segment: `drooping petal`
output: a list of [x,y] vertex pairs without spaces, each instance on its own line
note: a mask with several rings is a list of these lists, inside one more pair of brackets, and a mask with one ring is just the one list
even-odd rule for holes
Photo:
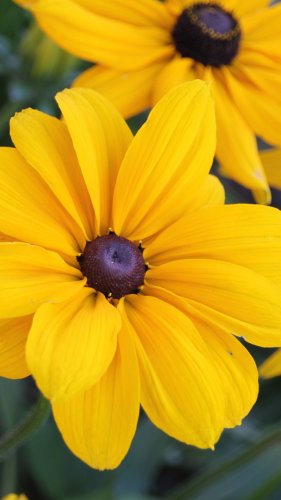
[[214,259],[220,261],[225,261],[247,267],[281,286],[281,265],[280,261],[281,247],[281,216],[280,211],[274,208],[255,205],[240,205],[236,204],[217,207],[208,207],[180,220],[155,237],[145,248],[144,257],[152,266],[179,259]]
[[51,38],[66,50],[82,58],[124,71],[138,69],[169,58],[174,51],[169,30],[160,26],[137,26],[131,23],[113,19],[100,15],[71,0],[39,0],[30,7],[40,26]]
[[235,103],[240,104],[237,99],[231,100],[224,86],[220,81],[220,77],[218,71],[216,71],[213,83],[213,89],[216,107],[217,129],[217,149],[216,154],[219,161],[226,173],[232,178],[243,185],[254,191],[257,201],[264,203],[270,203],[270,192],[259,156],[255,137],[253,132],[247,124]]
[[248,14],[251,15],[257,11],[257,10],[262,9],[267,6],[270,2],[269,0],[248,0],[244,2],[240,0],[224,0],[221,2],[225,8],[231,11],[233,10],[236,17],[240,22],[240,17],[244,16]]
[[32,327],[27,342],[27,363],[40,389],[48,399],[55,400],[68,398],[76,393],[87,390],[99,380],[108,368],[116,351],[117,335],[121,325],[119,313],[106,299],[103,295],[97,294],[90,288],[85,288],[70,301],[58,304],[48,304],[41,306],[35,315]]
[[249,342],[264,347],[276,347],[281,345],[281,299],[280,288],[261,275],[245,267],[223,261],[208,259],[193,259],[189,259],[173,261],[151,269],[145,274],[148,284],[164,288],[186,299],[198,313],[198,319],[202,318],[210,325],[226,332],[242,337]]
[[245,120],[254,132],[266,141],[272,144],[281,145],[281,139],[279,131],[281,124],[281,105],[280,92],[275,99],[265,89],[261,89],[252,85],[248,85],[238,79],[229,71],[222,70],[225,81],[233,100],[235,99],[239,106],[240,111]]
[[55,419],[66,443],[74,454],[90,466],[100,469],[111,469],[117,467],[128,451],[135,432],[139,413],[140,398],[139,373],[134,345],[129,332],[124,325],[118,335],[118,344],[116,354],[107,372],[97,384],[91,389],[65,401],[54,403],[53,408]]
[[263,92],[265,96],[277,101],[280,105],[281,99],[280,92],[281,80],[280,63],[266,55],[259,53],[258,51],[248,50],[243,47],[242,48],[232,64],[229,68],[232,76],[243,84],[250,91],[254,89],[259,92]]
[[66,126],[62,121],[36,110],[28,109],[16,114],[10,121],[10,130],[12,139],[18,151],[22,154],[25,159],[38,173],[44,180],[68,212],[74,219],[82,230],[85,239],[92,239],[94,230],[93,229],[94,215],[91,211],[91,206],[88,194]]
[[203,448],[213,447],[217,440],[224,426],[224,398],[217,381],[217,375],[211,363],[203,342],[191,321],[177,309],[165,302],[155,298],[141,295],[137,296],[129,296],[124,303],[123,317],[134,330],[141,377],[141,403],[144,409],[154,424],[168,434],[184,442]]
[[175,88],[156,105],[145,124],[138,132],[124,159],[117,178],[113,204],[113,226],[116,233],[134,239],[142,239],[153,234],[171,223],[185,212],[189,201],[193,194],[205,181],[213,159],[215,144],[215,121],[213,104],[208,84],[199,81],[195,81]]
[[160,71],[158,77],[155,82],[153,90],[153,103],[155,104],[168,92],[174,87],[196,78],[196,74],[193,68],[194,63],[193,59],[176,57],[173,59],[163,67],[162,71]]
[[268,56],[276,61],[281,62],[280,46],[281,40],[281,29],[280,25],[281,5],[276,4],[264,9],[255,9],[250,15],[244,16],[240,19],[241,27],[243,35],[243,44],[242,46],[243,50],[248,50],[261,53]]
[[[239,0],[223,0],[219,3],[227,10],[230,11],[234,11],[234,13],[240,22],[240,16],[242,16],[254,12],[258,9],[265,7],[269,4],[269,0],[249,0],[246,2]],[[165,3],[170,11],[175,15],[179,15],[182,11],[185,8],[196,2],[193,0],[166,0]]]
[[106,97],[114,104],[125,119],[135,115],[152,106],[152,93],[153,85],[157,77],[163,66],[163,63],[148,66],[135,72],[120,72],[113,69],[100,66],[94,66],[84,72],[75,80],[73,85],[79,87],[85,87],[92,88]]
[[111,221],[111,211],[113,191],[116,177],[123,157],[132,139],[132,135],[127,125],[110,102],[100,95],[89,89],[71,89],[58,94],[56,98],[62,112],[72,140],[85,181],[90,195],[96,218],[96,228],[97,234],[103,234],[109,229]]
[[12,379],[19,379],[27,377],[30,373],[26,363],[25,352],[25,347],[27,338],[32,322],[33,315],[24,317],[9,319],[0,319],[0,376]]
[[281,149],[271,150],[264,151],[260,153],[261,160],[270,185],[278,189],[281,189]]
[[194,3],[194,0],[165,0],[165,4],[170,12],[174,15],[178,16],[182,11],[183,9],[187,7],[191,4]]
[[251,356],[241,343],[232,336],[220,331],[201,319],[199,320],[193,312],[192,307],[184,300],[168,291],[158,287],[145,286],[145,293],[165,301],[178,309],[191,319],[193,323],[207,347],[209,358],[219,377],[218,386],[222,391],[225,402],[225,427],[231,427],[241,424],[241,420],[246,416],[252,407],[256,400],[258,392],[258,376],[256,364]]
[[14,148],[4,148],[0,148],[0,230],[6,234],[16,239],[51,249],[69,255],[78,255],[85,246],[85,238],[72,218],[65,211],[48,187],[33,169]]
[[212,358],[212,362],[215,367],[221,381],[226,401],[226,418],[225,427],[233,427],[241,424],[241,420],[247,415],[255,403],[258,395],[258,371],[254,360],[245,347],[233,335],[226,335],[221,332],[211,328],[205,323],[193,320],[196,327],[208,346]]
[[73,0],[78,4],[88,9],[92,12],[110,19],[124,22],[132,25],[145,27],[149,26],[154,27],[161,27],[169,29],[171,24],[171,16],[163,4],[157,0],[138,0],[138,2],[133,2],[130,0],[107,0],[105,3],[104,0]]
[[58,302],[67,300],[84,286],[86,281],[79,270],[65,263],[61,257],[55,253],[42,248],[22,243],[0,243],[0,318],[11,318],[29,315],[36,311],[40,304]]
[[269,378],[281,375],[281,349],[278,349],[270,356],[266,359],[259,368],[259,370],[261,377],[265,378]]

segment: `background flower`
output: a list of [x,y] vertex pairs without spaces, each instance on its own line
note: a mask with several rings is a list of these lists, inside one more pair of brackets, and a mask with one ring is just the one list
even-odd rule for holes
[[279,5],[269,7],[266,0],[247,1],[239,0],[225,0],[221,2],[196,2],[189,0],[168,0],[163,3],[157,0],[141,0],[133,4],[130,0],[81,2],[74,0],[35,0],[31,2],[24,0],[16,0],[32,11],[42,29],[61,46],[78,56],[99,64],[84,73],[76,81],[74,85],[92,87],[110,98],[126,118],[152,105],[173,86],[196,77],[212,81],[218,127],[217,157],[226,174],[253,191],[257,202],[270,203],[270,193],[265,174],[257,152],[255,133],[271,144],[280,145],[281,87],[280,49],[281,41],[280,23],[281,9]]

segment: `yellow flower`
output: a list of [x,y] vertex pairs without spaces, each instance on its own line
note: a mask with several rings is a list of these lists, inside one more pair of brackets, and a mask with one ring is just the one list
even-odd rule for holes
[[269,184],[273,187],[277,189],[281,190],[281,149],[273,149],[271,150],[266,150],[261,152],[260,155],[263,166],[266,173]]
[[11,121],[11,136],[16,148],[0,148],[0,229],[3,234],[0,246],[0,375],[17,379],[32,374],[40,390],[51,400],[55,419],[69,448],[89,465],[102,469],[116,467],[127,452],[136,429],[140,404],[154,424],[174,438],[201,448],[213,447],[224,428],[238,425],[255,402],[258,390],[256,365],[246,349],[232,334],[244,337],[248,342],[263,346],[281,346],[281,213],[274,208],[245,205],[224,206],[223,188],[215,177],[208,174],[215,150],[215,114],[208,84],[197,81],[175,88],[160,101],[134,139],[124,120],[107,100],[90,89],[67,90],[56,96],[64,121],[30,109],[17,114]]
[[270,192],[256,146],[255,134],[275,145],[281,145],[281,51],[281,5],[269,6],[267,0],[219,0],[214,2],[190,0],[137,0],[90,0],[16,0],[20,4],[30,8],[41,27],[50,37],[71,53],[99,64],[81,75],[73,85],[91,87],[102,93],[116,105],[125,117],[135,114],[154,104],[172,87],[188,80],[198,78],[212,81],[215,101],[218,130],[216,155],[226,174],[253,191],[258,202],[270,203]]

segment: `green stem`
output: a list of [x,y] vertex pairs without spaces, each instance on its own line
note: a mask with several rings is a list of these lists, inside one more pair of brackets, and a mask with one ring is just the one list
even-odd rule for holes
[[203,487],[209,487],[223,476],[242,466],[255,458],[272,446],[281,443],[281,429],[280,424],[265,435],[259,442],[254,444],[250,447],[240,453],[238,456],[219,466],[214,469],[207,471],[195,479],[187,485],[182,487],[168,498],[171,500],[182,500],[188,498],[194,498],[200,492]]
[[0,462],[6,459],[7,455],[15,450],[25,442],[44,422],[49,414],[50,410],[50,405],[48,401],[41,395],[40,395],[37,401],[31,410],[17,426],[10,431],[7,432],[0,440]]

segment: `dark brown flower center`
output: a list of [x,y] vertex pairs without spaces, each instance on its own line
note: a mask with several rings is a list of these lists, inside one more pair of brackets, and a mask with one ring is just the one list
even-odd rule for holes
[[239,23],[231,13],[226,11],[216,3],[210,3],[198,2],[183,10],[174,27],[172,34],[177,51],[183,57],[191,58],[200,63],[207,66],[219,67],[223,65],[229,65],[239,51],[241,36],[241,31]]
[[109,235],[98,237],[94,240],[86,244],[83,254],[78,259],[82,273],[87,279],[88,285],[101,292],[107,297],[119,299],[125,295],[129,294],[138,293],[139,289],[144,284],[144,276],[147,269],[142,254],[142,249],[130,241],[113,233]]

